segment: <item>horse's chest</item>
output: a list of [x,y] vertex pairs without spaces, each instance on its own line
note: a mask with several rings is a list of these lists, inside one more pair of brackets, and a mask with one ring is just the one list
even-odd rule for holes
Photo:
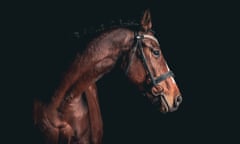
[[89,123],[89,117],[88,110],[86,106],[86,105],[81,102],[77,101],[76,103],[76,101],[71,103],[66,107],[66,110],[64,114],[64,119],[73,130],[74,132],[74,137],[79,140],[84,139],[88,139],[90,135],[89,134],[90,130]]
[[78,120],[80,120],[84,118],[84,117],[88,117],[88,110],[87,106],[84,101],[80,100],[82,99],[76,99],[78,100],[74,100],[69,103],[68,104],[65,108],[64,113],[63,111],[64,119],[67,121],[72,121],[73,119]]

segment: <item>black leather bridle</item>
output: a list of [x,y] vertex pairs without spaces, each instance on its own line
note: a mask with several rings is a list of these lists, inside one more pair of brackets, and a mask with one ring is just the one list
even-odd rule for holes
[[137,50],[138,50],[140,54],[140,58],[145,70],[146,70],[147,76],[151,81],[148,85],[149,88],[153,88],[151,87],[155,86],[166,79],[171,76],[173,77],[174,75],[172,71],[169,71],[165,73],[158,77],[154,78],[154,77],[149,68],[147,62],[145,55],[143,50],[142,41],[144,38],[148,38],[153,40],[157,42],[158,43],[157,39],[154,37],[150,35],[140,34],[137,32],[135,32],[134,34],[135,44],[136,42],[135,46],[134,46],[130,57],[128,66],[126,70],[126,74],[128,74],[129,68],[132,62],[132,60]]

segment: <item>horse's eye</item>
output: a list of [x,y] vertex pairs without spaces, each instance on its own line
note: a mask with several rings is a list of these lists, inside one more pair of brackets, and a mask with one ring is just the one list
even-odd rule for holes
[[155,57],[159,57],[160,55],[160,51],[158,50],[153,50],[152,48],[152,52]]

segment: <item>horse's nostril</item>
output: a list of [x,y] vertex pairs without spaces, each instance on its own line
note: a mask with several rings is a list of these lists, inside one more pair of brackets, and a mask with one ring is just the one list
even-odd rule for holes
[[174,102],[174,106],[177,107],[181,104],[182,100],[182,96],[180,95],[176,97]]
[[177,102],[180,103],[182,102],[182,96],[181,95],[177,97]]

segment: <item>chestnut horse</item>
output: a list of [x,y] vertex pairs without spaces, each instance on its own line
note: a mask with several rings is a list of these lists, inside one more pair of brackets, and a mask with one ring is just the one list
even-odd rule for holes
[[139,90],[145,94],[153,104],[158,104],[160,111],[165,113],[175,111],[178,107],[182,100],[181,94],[173,77],[173,73],[169,68],[163,56],[159,42],[151,29],[152,28],[151,17],[148,9],[144,13],[140,23],[138,31],[134,31],[127,27],[120,26],[103,31],[100,35],[91,40],[84,51],[77,54],[74,60],[65,74],[58,87],[54,93],[49,103],[45,103],[36,99],[34,102],[34,123],[41,133],[46,144],[57,144],[61,143],[74,144],[101,144],[103,132],[103,127],[97,93],[97,88],[95,83],[104,75],[113,69],[117,62],[121,62],[121,68],[131,82],[139,88]]

